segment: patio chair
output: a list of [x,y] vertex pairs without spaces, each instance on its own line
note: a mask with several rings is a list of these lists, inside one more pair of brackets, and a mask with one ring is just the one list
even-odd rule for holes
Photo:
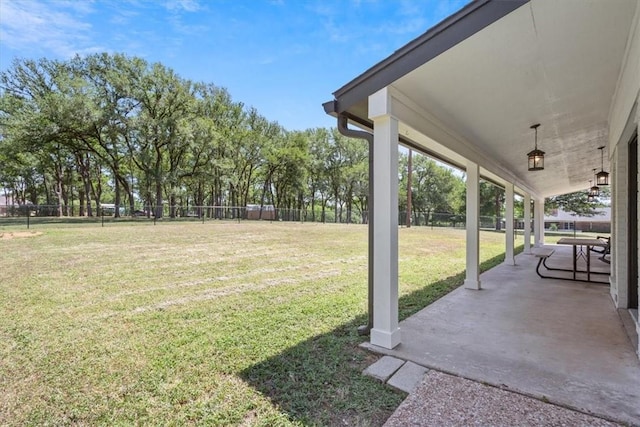
[[590,250],[603,254],[598,259],[602,260],[604,262],[609,264],[610,260],[606,258],[610,253],[611,239],[610,237],[596,236],[597,239],[605,241],[606,245],[605,247],[599,248],[594,247]]

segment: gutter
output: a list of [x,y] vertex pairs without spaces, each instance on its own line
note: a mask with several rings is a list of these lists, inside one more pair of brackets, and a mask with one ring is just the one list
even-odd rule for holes
[[[367,225],[368,223],[368,317],[367,324],[358,327],[358,335],[368,335],[373,327],[373,316],[374,306],[373,295],[374,291],[373,284],[373,249],[374,239],[373,220],[374,222],[373,213],[374,200],[373,193],[373,161],[374,157],[373,142],[373,134],[368,132],[350,129],[348,127],[348,117],[344,114],[337,114],[337,128],[340,133],[347,137],[366,140],[368,144],[368,177],[369,185]],[[326,113],[332,115],[336,115],[337,101],[331,101],[323,104]]]

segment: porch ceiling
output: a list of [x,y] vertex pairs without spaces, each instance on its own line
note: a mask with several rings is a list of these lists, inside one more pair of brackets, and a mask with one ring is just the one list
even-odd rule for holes
[[[527,188],[531,189],[539,196],[549,196],[587,188],[595,167],[600,171],[600,146],[608,146],[608,117],[615,92],[638,0],[533,0],[514,10],[430,60],[404,74],[390,84],[467,144],[473,145],[495,164],[479,164],[487,170],[506,170]],[[535,135],[529,126],[539,122],[538,147],[546,152],[544,171],[527,172],[526,153],[533,149]],[[359,119],[361,124],[368,121],[367,98],[345,106],[345,112]],[[339,103],[349,90],[348,85],[334,94]],[[437,136],[433,124],[426,124],[420,130],[429,138],[431,128]],[[385,73],[385,67],[378,70],[374,68],[368,74],[373,76]],[[446,146],[447,141],[436,141]],[[353,82],[364,80],[362,76]]]

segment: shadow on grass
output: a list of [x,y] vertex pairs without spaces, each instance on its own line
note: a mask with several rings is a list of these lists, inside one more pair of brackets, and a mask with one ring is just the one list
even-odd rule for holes
[[[382,425],[402,401],[406,395],[383,385],[374,379],[362,375],[362,371],[379,357],[360,348],[360,344],[368,338],[357,335],[356,327],[367,322],[364,314],[327,333],[313,337],[277,355],[252,366],[241,372],[241,377],[255,389],[268,398],[294,422],[308,425]],[[465,271],[430,284],[399,299],[399,319],[403,320],[460,286],[464,282]],[[501,263],[505,259],[503,254],[481,263],[481,271],[485,271]],[[523,251],[520,246],[515,253]]]

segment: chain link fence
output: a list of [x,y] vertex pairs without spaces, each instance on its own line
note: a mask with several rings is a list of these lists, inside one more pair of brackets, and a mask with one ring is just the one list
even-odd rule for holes
[[[368,211],[327,208],[305,209],[278,209],[271,205],[223,206],[164,206],[160,209],[154,206],[139,206],[132,210],[127,207],[119,207],[117,212],[114,204],[103,204],[98,210],[94,209],[89,216],[86,211],[81,215],[77,209],[70,215],[59,214],[68,212],[56,205],[36,205],[4,206],[0,207],[0,226],[23,225],[28,228],[49,224],[108,224],[122,222],[141,222],[166,223],[182,221],[205,222],[217,220],[236,221],[304,222],[354,224],[368,224]],[[431,227],[464,229],[466,225],[465,215],[437,212],[413,213],[410,220],[413,227]],[[488,216],[480,216],[480,229],[502,231],[505,227],[504,219]],[[407,212],[398,212],[398,226],[407,226]],[[516,230],[524,228],[524,222],[518,218],[514,223]]]

